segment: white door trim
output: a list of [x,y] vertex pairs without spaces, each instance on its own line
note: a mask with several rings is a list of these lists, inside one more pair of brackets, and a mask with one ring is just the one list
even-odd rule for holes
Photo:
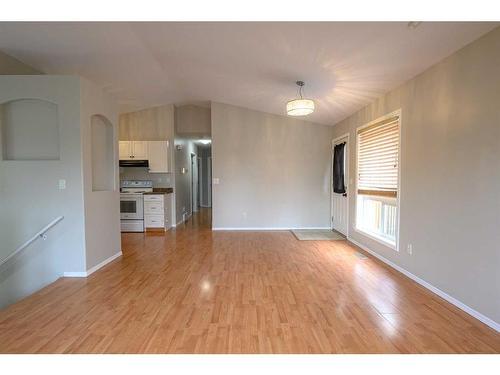
[[197,169],[198,173],[197,190],[197,205],[199,202],[199,204],[198,208],[203,206],[203,183],[202,158],[199,156],[197,156]]
[[342,135],[333,139],[331,143],[330,164],[330,224],[330,228],[333,229],[333,219],[332,221],[333,213],[333,157],[334,147],[337,142],[343,139],[346,139],[346,148],[345,157],[346,163],[345,174],[347,174],[347,180],[345,181],[347,188],[347,219],[346,217],[347,224],[345,236],[348,237],[350,224],[349,218],[350,204],[350,194],[351,190],[349,181],[350,177],[350,133],[346,133]]
[[208,174],[207,178],[208,188],[207,186],[208,198],[208,207],[212,207],[212,158],[210,155],[207,159],[207,174]]

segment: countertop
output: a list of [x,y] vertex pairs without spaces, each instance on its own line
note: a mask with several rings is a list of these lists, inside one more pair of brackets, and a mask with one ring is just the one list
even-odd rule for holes
[[153,188],[153,192],[148,192],[142,193],[145,195],[163,194],[168,194],[173,193],[173,188]]

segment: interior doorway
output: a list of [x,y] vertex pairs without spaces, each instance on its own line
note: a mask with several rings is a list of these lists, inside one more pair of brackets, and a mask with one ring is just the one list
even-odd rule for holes
[[331,196],[331,228],[348,237],[349,194],[349,135],[347,134],[332,140],[332,165]]
[[192,213],[200,212],[202,208],[212,208],[212,169],[211,146],[210,142],[204,139],[196,142],[194,151],[190,153],[190,161],[191,165],[190,176],[190,196]]

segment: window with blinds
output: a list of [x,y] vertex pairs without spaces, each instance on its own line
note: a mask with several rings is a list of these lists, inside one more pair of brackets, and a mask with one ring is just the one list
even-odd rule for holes
[[373,195],[391,197],[396,197],[398,188],[398,165],[399,135],[399,117],[394,117],[358,130],[358,194],[367,195]]
[[400,121],[398,115],[359,129],[357,133],[357,156],[358,164],[356,224],[356,228],[371,237],[397,250],[396,246],[398,233],[398,205],[397,201],[398,187],[399,140],[399,131]]

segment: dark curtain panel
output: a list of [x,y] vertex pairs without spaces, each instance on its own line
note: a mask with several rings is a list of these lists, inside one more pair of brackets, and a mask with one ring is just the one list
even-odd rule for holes
[[344,175],[344,160],[345,142],[340,144],[335,145],[334,149],[333,172],[333,186],[334,192],[342,194],[346,192],[345,186]]

